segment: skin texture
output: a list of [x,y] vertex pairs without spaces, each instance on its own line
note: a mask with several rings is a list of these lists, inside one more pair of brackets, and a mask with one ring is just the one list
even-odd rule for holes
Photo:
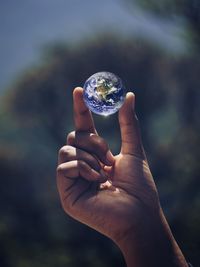
[[121,152],[117,155],[113,156],[106,141],[97,134],[92,117],[91,113],[85,105],[83,99],[83,88],[75,88],[73,93],[74,103],[74,113],[75,131],[70,133],[67,138],[67,145],[60,149],[58,158],[57,177],[57,184],[62,205],[65,212],[77,220],[89,226],[112,239],[118,245],[124,256],[128,267],[144,267],[187,266],[186,262],[176,242],[171,233],[170,229],[160,206],[158,194],[145,154],[142,144],[138,122],[134,109],[135,105],[135,96],[132,92],[127,93],[125,102],[119,112],[119,120],[121,135]]

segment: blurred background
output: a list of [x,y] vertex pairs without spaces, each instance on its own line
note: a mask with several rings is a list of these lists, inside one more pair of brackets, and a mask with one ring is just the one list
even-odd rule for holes
[[[175,237],[188,261],[199,267],[200,235],[200,136],[200,88],[199,84],[200,66],[200,2],[196,0],[106,0],[99,1],[63,0],[30,0],[10,1],[0,1],[0,28],[1,32],[0,53],[0,266],[5,267],[44,267],[85,266],[92,267],[125,266],[121,253],[110,240],[67,216],[62,209],[59,200],[55,180],[55,172],[57,161],[57,153],[60,147],[64,145],[67,133],[73,129],[72,98],[72,91],[75,86],[82,86],[85,80],[95,72],[105,70],[113,72],[122,78],[127,88],[136,93],[136,109],[141,125],[144,144],[153,174],[159,191],[161,202]],[[117,114],[107,118],[94,116],[98,131],[108,142],[114,153],[119,153],[120,141]]]

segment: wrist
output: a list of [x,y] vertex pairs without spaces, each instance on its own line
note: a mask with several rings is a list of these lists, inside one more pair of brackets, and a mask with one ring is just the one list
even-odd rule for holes
[[128,267],[134,267],[132,266],[143,267],[161,267],[188,267],[184,257],[173,236],[161,208],[158,216],[154,216],[150,218],[145,218],[140,222],[139,226],[130,228],[124,236],[124,238],[121,238],[117,243],[123,254]]

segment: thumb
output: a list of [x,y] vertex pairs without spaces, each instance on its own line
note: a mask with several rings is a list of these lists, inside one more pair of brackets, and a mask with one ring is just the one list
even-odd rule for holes
[[131,92],[126,93],[126,98],[124,104],[120,110],[119,111],[119,120],[121,135],[122,144],[121,145],[121,153],[124,154],[129,154],[144,158],[145,158],[145,155],[144,150],[142,144],[138,120],[135,114],[135,95]]

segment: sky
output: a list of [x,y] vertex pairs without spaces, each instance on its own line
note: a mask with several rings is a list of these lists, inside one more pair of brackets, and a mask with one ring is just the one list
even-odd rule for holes
[[0,34],[1,38],[0,43],[0,90],[1,92],[13,82],[17,76],[33,64],[39,61],[41,55],[41,51],[45,44],[63,41],[67,43],[74,43],[103,32],[112,32],[129,38],[136,37],[141,37],[149,40],[174,53],[184,51],[185,45],[183,38],[183,27],[179,22],[175,22],[160,20],[156,19],[149,14],[140,10],[135,4],[131,8],[124,5],[125,1],[117,0],[103,0],[99,1],[89,0],[84,1],[80,0],[20,0],[16,1],[10,0],[0,0]]

